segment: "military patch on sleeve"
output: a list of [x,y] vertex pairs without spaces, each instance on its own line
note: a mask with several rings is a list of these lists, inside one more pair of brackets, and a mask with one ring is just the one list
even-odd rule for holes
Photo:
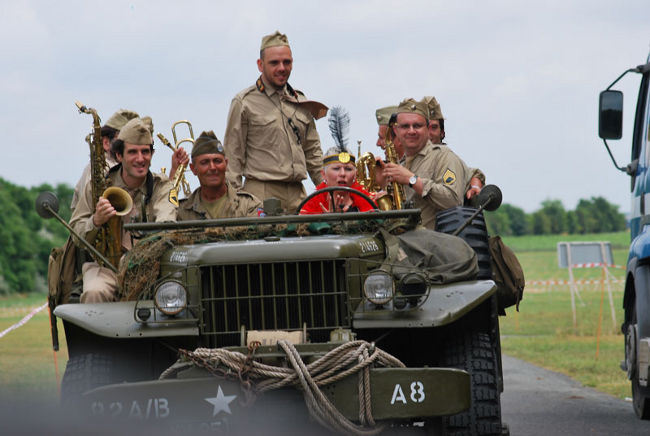
[[453,185],[456,180],[456,176],[454,172],[449,169],[447,169],[443,175],[442,179],[444,184],[447,185]]

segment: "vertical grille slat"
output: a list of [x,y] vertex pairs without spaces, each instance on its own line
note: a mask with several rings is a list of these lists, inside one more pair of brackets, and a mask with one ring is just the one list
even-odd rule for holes
[[311,342],[323,342],[329,340],[329,331],[338,327],[351,327],[340,323],[349,320],[344,260],[315,260],[308,261],[234,265],[213,265],[201,267],[202,304],[204,316],[201,327],[203,346],[216,347],[240,344],[240,326],[255,330],[300,330],[305,322]]

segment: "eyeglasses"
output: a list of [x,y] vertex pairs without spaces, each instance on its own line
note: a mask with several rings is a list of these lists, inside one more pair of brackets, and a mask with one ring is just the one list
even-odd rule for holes
[[424,128],[425,126],[425,124],[421,123],[415,123],[411,124],[399,124],[397,125],[398,129],[403,130],[408,130],[411,128],[415,129],[413,130],[418,130]]

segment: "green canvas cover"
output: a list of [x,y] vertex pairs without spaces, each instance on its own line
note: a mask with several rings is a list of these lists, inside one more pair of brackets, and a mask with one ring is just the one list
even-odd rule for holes
[[385,241],[388,251],[388,256],[381,268],[393,274],[399,279],[409,273],[418,272],[425,275],[431,283],[441,284],[476,279],[478,272],[477,254],[465,241],[458,237],[420,227],[397,235],[391,234],[381,229],[381,234]]

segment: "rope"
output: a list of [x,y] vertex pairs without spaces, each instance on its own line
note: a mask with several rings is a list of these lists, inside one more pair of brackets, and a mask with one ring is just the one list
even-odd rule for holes
[[[371,413],[370,367],[405,367],[401,361],[370,343],[361,340],[348,342],[330,351],[310,364],[306,365],[295,347],[286,340],[280,340],[277,344],[287,356],[290,367],[279,367],[262,363],[253,359],[256,348],[249,348],[248,356],[239,352],[222,349],[199,348],[193,351],[181,350],[181,354],[197,366],[203,367],[215,376],[229,378],[239,378],[248,397],[264,392],[288,386],[298,386],[302,388],[304,398],[310,415],[323,426],[335,432],[367,436],[375,435],[383,430],[383,426],[377,426]],[[321,390],[320,387],[336,382],[354,373],[358,373],[359,418],[360,425],[355,424],[340,413]],[[161,379],[174,377],[178,372],[187,367],[187,363],[180,363],[169,368],[161,375]]]
[[7,328],[0,333],[0,338],[1,338],[11,331],[16,329],[24,325],[34,316],[39,312],[47,307],[49,303],[44,303],[44,304],[31,310],[27,315],[18,322]]

